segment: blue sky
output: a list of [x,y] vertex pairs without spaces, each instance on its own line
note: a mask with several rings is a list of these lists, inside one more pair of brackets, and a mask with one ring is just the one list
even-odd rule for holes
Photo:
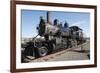
[[[52,23],[54,19],[58,19],[60,24],[61,21],[63,25],[64,24],[66,20],[69,24],[69,26],[74,26],[74,25],[78,26],[83,29],[84,32],[87,37],[91,36],[90,35],[90,15],[91,14],[87,13],[82,12],[84,13],[80,12],[82,13],[76,12],[62,12],[58,11],[56,12],[52,11],[50,15],[51,19],[51,21]],[[25,37],[29,38],[30,36],[30,38],[36,36],[37,35],[37,31],[36,28],[38,25],[40,20],[40,16],[44,16],[43,17],[46,21],[46,12],[48,11],[41,11],[27,10],[21,10],[21,23],[22,33],[22,37],[27,38]]]

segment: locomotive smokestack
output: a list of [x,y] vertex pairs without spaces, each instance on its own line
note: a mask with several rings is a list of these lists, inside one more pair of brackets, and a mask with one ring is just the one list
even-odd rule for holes
[[50,12],[48,10],[47,15],[47,23],[50,23]]

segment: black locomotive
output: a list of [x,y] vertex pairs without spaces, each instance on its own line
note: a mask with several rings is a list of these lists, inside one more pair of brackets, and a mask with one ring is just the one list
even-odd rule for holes
[[[83,30],[77,26],[73,26],[69,27],[68,23],[66,21],[63,27],[62,24],[63,23],[58,23],[58,21],[56,18],[52,24],[49,18],[50,18],[49,14],[50,16],[50,12],[47,12],[47,21],[42,18],[44,17],[40,17],[40,22],[38,28],[37,26],[38,33],[39,34],[30,41],[28,42],[27,43],[24,47],[25,49],[23,52],[24,56],[30,55],[33,56],[34,54],[35,58],[36,58],[40,57],[45,56],[48,54],[52,53],[53,51],[65,48],[67,49],[68,48],[75,47],[80,44],[82,44],[85,40],[83,36]],[[41,39],[42,38],[37,38],[37,36],[44,37]]]

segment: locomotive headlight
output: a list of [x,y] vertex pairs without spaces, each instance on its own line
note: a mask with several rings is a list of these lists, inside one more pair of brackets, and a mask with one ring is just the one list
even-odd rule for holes
[[43,24],[38,27],[37,28],[39,35],[42,36],[45,34],[45,24]]

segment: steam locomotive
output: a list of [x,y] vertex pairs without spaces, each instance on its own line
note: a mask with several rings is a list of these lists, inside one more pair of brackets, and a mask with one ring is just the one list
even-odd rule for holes
[[[24,56],[30,55],[33,56],[34,54],[35,58],[46,56],[48,54],[52,53],[53,51],[65,48],[67,49],[68,48],[74,47],[85,42],[85,40],[83,36],[83,30],[77,26],[73,26],[69,27],[67,22],[64,23],[64,26],[62,26],[62,23],[58,23],[58,21],[56,18],[53,23],[51,23],[50,18],[50,12],[47,12],[47,21],[42,18],[44,17],[40,17],[40,22],[38,28],[37,26],[38,33],[39,34],[30,41],[28,42],[27,43],[25,47],[24,46],[25,50],[23,52]],[[39,36],[44,38],[41,39],[36,37]]]

